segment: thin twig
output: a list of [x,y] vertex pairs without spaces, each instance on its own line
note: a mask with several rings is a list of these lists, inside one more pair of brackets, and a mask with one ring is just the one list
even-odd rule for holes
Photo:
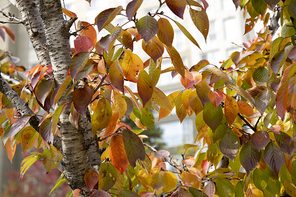
[[261,115],[257,120],[256,125],[255,123],[254,129],[257,130],[257,126],[261,118]]
[[239,112],[238,115],[250,128],[255,132],[256,132],[256,128],[255,128],[242,116]]
[[1,12],[13,4],[10,2],[8,4],[1,9],[0,8],[0,12]]

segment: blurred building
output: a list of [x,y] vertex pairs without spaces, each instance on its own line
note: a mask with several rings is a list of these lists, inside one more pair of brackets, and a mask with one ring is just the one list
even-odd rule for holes
[[[201,47],[202,51],[189,41],[183,34],[175,24],[171,22],[175,30],[175,36],[173,44],[180,54],[183,59],[184,64],[189,68],[201,60],[206,59],[212,64],[219,66],[221,61],[227,59],[232,52],[236,50],[241,50],[237,46],[248,40],[253,38],[254,33],[243,36],[244,32],[244,19],[240,11],[235,11],[235,6],[231,0],[206,0],[209,4],[207,11],[210,23],[210,28],[208,38],[206,44],[203,37],[192,22],[188,13],[186,11],[183,20],[173,15],[167,6],[162,7],[164,14],[182,23],[195,38]],[[187,117],[181,125],[174,111],[171,115],[157,122],[158,117],[155,117],[158,125],[162,128],[163,132],[162,139],[166,144],[169,149],[186,143],[193,143],[197,132],[195,128],[195,116]],[[63,3],[66,8],[76,13],[79,20],[93,23],[96,16],[105,9],[121,5],[125,8],[127,4],[131,0],[91,0],[91,7],[87,1],[79,0],[64,0]],[[6,49],[12,52],[13,55],[21,59],[20,64],[30,68],[39,63],[35,56],[33,48],[24,29],[21,25],[7,25],[13,30],[16,35],[16,40],[13,44],[8,38],[6,42],[0,41],[0,49]],[[167,95],[177,90],[183,90],[184,88],[180,83],[180,75],[172,78],[169,72],[162,75],[157,85]],[[159,0],[145,0],[137,14],[139,18],[146,15],[149,12],[154,13],[159,6]],[[141,48],[141,43],[134,45],[134,50],[144,61],[149,58]],[[118,16],[112,23],[115,25],[121,25],[127,21],[123,16]],[[162,69],[172,66],[170,59],[163,59]],[[0,186],[1,184],[1,172],[3,172],[3,162],[8,159],[0,159]],[[17,10],[11,5],[5,12],[9,11],[17,14]],[[10,2],[7,0],[1,0],[0,5],[0,9]],[[135,25],[130,22],[122,28],[126,28]],[[99,37],[106,34],[106,31],[101,31]],[[135,84],[129,83],[132,89],[136,88]],[[3,153],[2,146],[0,146],[0,157]],[[0,21],[4,17],[0,16]],[[71,31],[75,31],[74,26]],[[75,39],[72,36],[70,40]],[[6,153],[4,152],[4,158]]]

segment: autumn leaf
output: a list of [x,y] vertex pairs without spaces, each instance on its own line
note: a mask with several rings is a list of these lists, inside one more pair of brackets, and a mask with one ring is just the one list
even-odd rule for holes
[[99,175],[96,170],[90,169],[85,173],[84,178],[84,180],[88,189],[93,190],[94,186],[96,185],[99,180]]
[[102,98],[95,102],[94,103],[94,112],[91,116],[92,122],[91,121],[93,135],[97,133],[97,132],[101,132],[108,124],[112,116],[112,111],[111,107],[109,103],[105,98]]
[[143,39],[142,46],[143,50],[152,58],[155,63],[159,57],[160,58],[162,55],[164,51],[164,48],[162,43],[158,38],[154,36],[152,39],[150,39],[146,44]]
[[118,171],[121,174],[125,171],[129,163],[126,153],[125,149],[122,135],[114,135],[112,138],[110,146],[110,150],[109,154],[110,160],[113,165]]
[[136,23],[136,27],[139,33],[146,43],[153,37],[155,36],[158,31],[159,25],[158,27],[158,23],[154,17],[147,15],[143,17],[139,19],[140,20]]
[[128,159],[130,164],[133,168],[136,167],[136,162],[138,159],[144,161],[145,159],[145,149],[143,143],[139,137],[129,129],[125,128],[126,129],[123,129],[122,133],[124,144],[126,155]]
[[83,36],[79,35],[79,37],[78,35],[74,41],[74,46],[77,53],[83,52],[87,52],[91,51],[94,47],[93,42],[89,37],[85,36]]
[[158,21],[159,29],[157,33],[157,35],[160,41],[169,47],[171,47],[173,42],[174,36],[174,31],[172,26],[168,20],[164,18],[160,18]]
[[139,74],[138,79],[137,87],[139,95],[143,103],[144,108],[146,104],[149,100],[150,100],[153,94],[153,89],[151,77],[149,76],[145,70],[141,70]]
[[143,1],[144,0],[133,0],[127,4],[126,11],[127,16],[129,20],[132,20],[132,18],[135,14],[141,5]]
[[199,11],[192,8],[189,9],[191,18],[194,24],[197,28],[202,34],[205,40],[206,40],[208,35],[209,29],[209,20],[207,15],[204,9],[202,9]]
[[99,32],[108,24],[118,15],[123,8],[121,7],[123,6],[119,6],[115,8],[110,8],[103,11],[99,14],[96,16],[95,21],[96,24]]
[[86,84],[83,88],[75,89],[73,93],[73,102],[74,106],[78,113],[83,114],[81,115],[86,116],[86,113],[87,107],[91,101],[92,100],[93,92],[93,88],[90,86]]
[[239,108],[237,103],[234,98],[233,98],[230,96],[226,96],[224,109],[225,111],[225,115],[227,119],[229,125],[231,126],[237,116],[238,112],[239,112]]
[[140,59],[138,55],[132,53],[132,51],[126,49],[125,51],[124,49],[124,57],[119,62],[123,71],[124,75],[128,81],[137,82],[137,78],[136,77],[138,74],[139,70],[142,70],[143,68],[143,63],[141,59]]
[[186,4],[186,0],[177,0],[179,1],[171,0],[165,0],[166,3],[170,10],[176,15],[182,19],[183,19],[183,16],[185,8],[187,3]]

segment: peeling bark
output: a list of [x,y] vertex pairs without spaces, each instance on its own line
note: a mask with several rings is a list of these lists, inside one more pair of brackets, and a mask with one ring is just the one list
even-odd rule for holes
[[22,20],[28,35],[29,35],[30,40],[33,45],[36,54],[39,61],[42,66],[46,66],[51,64],[50,58],[46,48],[46,40],[44,31],[41,18],[39,12],[38,6],[37,5],[36,0],[17,0],[16,6],[20,12],[22,16]]

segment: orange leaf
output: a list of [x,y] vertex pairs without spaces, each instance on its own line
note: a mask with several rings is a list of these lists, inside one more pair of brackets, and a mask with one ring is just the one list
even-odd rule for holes
[[88,189],[93,190],[94,186],[98,183],[99,179],[99,175],[96,170],[90,169],[85,173],[84,178],[84,180]]
[[95,28],[89,23],[84,21],[80,21],[79,23],[78,21],[78,29],[79,29],[83,28],[81,29],[83,30],[79,31],[79,35],[86,36],[92,40],[93,44],[94,47],[97,41],[97,34]]
[[13,148],[11,140],[7,140],[6,144],[5,144],[4,148],[7,153],[7,155],[11,163],[12,163],[12,160],[15,154],[16,146],[15,144]]
[[119,172],[121,174],[125,171],[129,163],[127,158],[123,141],[122,135],[114,135],[112,138],[111,145],[110,143],[110,148],[109,152],[110,160],[113,165]]
[[158,61],[156,60],[161,57],[164,51],[164,48],[162,43],[158,38],[154,36],[152,39],[150,39],[146,44],[144,40],[142,42],[142,46],[143,50],[154,60],[154,62]]
[[230,96],[226,96],[225,103],[224,112],[225,110],[225,115],[227,119],[229,125],[231,126],[237,116],[238,112],[239,112],[239,108],[237,103],[234,98]]
[[78,16],[75,14],[75,13],[64,8],[62,8],[62,12],[66,15],[71,18],[74,18]]
[[153,94],[153,87],[154,89],[151,78],[145,70],[141,70],[140,74],[139,74],[137,86],[138,92],[141,99],[143,103],[143,106],[147,105],[146,104],[151,98]]

